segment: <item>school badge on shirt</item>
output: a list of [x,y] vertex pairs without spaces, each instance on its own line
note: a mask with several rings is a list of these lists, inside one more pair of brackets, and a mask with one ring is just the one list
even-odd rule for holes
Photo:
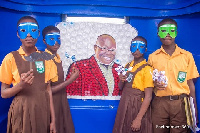
[[186,77],[186,72],[179,71],[177,81],[181,83],[183,83],[185,81]]
[[133,75],[130,73],[127,78],[128,79],[126,79],[128,83],[129,81],[129,84],[132,80]]
[[35,61],[35,65],[38,73],[44,73],[45,70],[43,61]]

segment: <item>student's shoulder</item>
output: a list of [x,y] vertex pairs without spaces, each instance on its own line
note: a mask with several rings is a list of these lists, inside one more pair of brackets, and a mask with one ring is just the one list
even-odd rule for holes
[[148,63],[144,64],[144,67],[142,69],[143,73],[146,74],[151,74],[153,71],[153,67],[149,64]]
[[159,49],[157,49],[157,50],[150,54],[149,53],[148,60],[148,64],[150,60],[151,61],[158,58],[154,58],[157,57],[161,50]]
[[129,61],[131,62],[126,63],[124,67],[127,68],[130,66],[133,61]]
[[149,70],[153,68],[151,65],[147,63],[145,67],[145,68]]
[[186,54],[192,54],[192,53],[184,49],[179,47],[180,52]]
[[7,54],[6,55],[4,58],[4,60],[10,60],[14,58],[13,52],[16,52],[14,51],[11,52]]
[[192,53],[191,52],[179,47],[179,49],[180,53],[188,57],[191,57],[192,55]]
[[157,49],[157,50],[153,52],[150,54],[148,55],[151,56],[156,55],[161,52],[161,49]]

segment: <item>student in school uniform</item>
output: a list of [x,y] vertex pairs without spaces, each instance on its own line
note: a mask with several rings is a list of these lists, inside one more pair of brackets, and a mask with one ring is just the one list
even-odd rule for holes
[[[157,50],[153,53],[149,55],[148,63],[155,69],[159,71],[165,71],[165,75],[168,80],[168,84],[163,84],[157,81],[154,82],[155,88],[154,87],[155,97],[152,103],[152,111],[153,133],[168,133],[170,132],[175,133],[187,133],[188,131],[187,120],[185,110],[185,106],[184,97],[190,96],[194,98],[194,103],[196,107],[196,103],[195,88],[194,84],[193,79],[199,77],[199,74],[196,67],[194,59],[191,53],[181,48],[175,43],[175,39],[177,35],[177,22],[170,18],[166,18],[161,21],[158,25],[158,35],[162,44],[161,48]],[[197,108],[196,113],[197,115]]]
[[55,56],[53,60],[56,66],[57,66],[58,80],[59,81],[53,82],[52,83],[52,90],[53,96],[54,106],[56,121],[56,128],[58,133],[75,133],[75,130],[70,111],[69,104],[67,98],[66,91],[65,87],[74,81],[79,75],[79,71],[78,69],[74,67],[71,74],[70,78],[64,81],[64,73],[62,65],[62,62],[58,53],[57,52],[57,51],[60,47],[61,44],[60,39],[60,31],[57,27],[53,26],[48,26],[44,28],[42,32],[43,37],[43,41],[46,45],[47,49],[46,47],[45,52],[52,54],[56,55]]
[[1,94],[2,98],[9,98],[15,96],[9,108],[8,116],[7,133],[56,133],[55,120],[55,116],[52,97],[52,93],[50,84],[51,80],[53,82],[57,80],[57,76],[56,67],[50,59],[49,61],[43,60],[32,62],[26,61],[23,56],[28,56],[35,52],[41,53],[39,52],[35,45],[40,34],[38,22],[37,23],[36,19],[30,16],[25,16],[20,18],[17,24],[18,28],[17,35],[21,42],[22,43],[19,49],[8,54],[4,58],[0,68]]
[[142,133],[152,133],[152,132],[151,109],[150,104],[152,97],[152,91],[154,86],[153,81],[152,74],[152,70],[151,66],[149,66],[144,58],[144,53],[146,52],[147,48],[147,43],[146,39],[141,36],[138,36],[133,39],[131,43],[130,50],[133,56],[134,56],[134,60],[130,62],[124,67],[128,69],[128,70],[126,74],[125,75],[121,74],[119,75],[120,79],[119,86],[121,90],[122,88],[122,94],[118,108],[115,120],[114,128],[113,129],[113,133],[135,133],[133,132]]

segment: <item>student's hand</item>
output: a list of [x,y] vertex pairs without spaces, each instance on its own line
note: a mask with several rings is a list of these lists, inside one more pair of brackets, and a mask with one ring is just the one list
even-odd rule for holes
[[120,73],[119,77],[122,82],[125,82],[127,78],[127,76]]
[[72,81],[76,80],[76,77],[77,79],[79,75],[79,71],[78,68],[74,67],[73,66],[72,71],[70,77],[71,80],[72,78]]
[[19,83],[22,88],[26,88],[27,86],[32,85],[34,78],[33,73],[33,69],[30,70],[26,73],[22,73],[20,79],[20,83]]
[[51,122],[50,125],[50,133],[57,133],[56,129],[55,122]]
[[166,88],[164,84],[161,83],[156,80],[154,82],[154,87],[158,90],[164,90]]
[[141,120],[136,118],[136,119],[132,121],[132,123],[131,127],[133,131],[139,131],[141,126]]

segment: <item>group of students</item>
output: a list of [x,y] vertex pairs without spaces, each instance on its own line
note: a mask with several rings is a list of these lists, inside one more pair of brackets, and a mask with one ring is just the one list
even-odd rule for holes
[[[119,86],[123,91],[118,108],[114,126],[113,133],[130,133],[134,132],[141,133],[186,133],[191,132],[187,124],[184,97],[193,97],[194,101],[196,116],[197,118],[197,107],[195,94],[195,90],[194,79],[198,78],[199,74],[196,67],[194,59],[191,53],[181,48],[175,43],[175,39],[177,35],[177,23],[174,19],[166,18],[161,21],[158,25],[158,36],[162,44],[161,48],[150,54],[147,63],[143,56],[147,49],[147,43],[146,39],[140,36],[136,37],[132,40],[130,50],[133,56],[134,56],[134,60],[127,64],[125,67],[129,70],[126,75],[120,74],[120,81]],[[155,74],[153,70],[162,71],[163,76],[167,76],[167,82],[162,82],[155,78],[154,79]],[[152,91],[154,91],[153,95],[152,97]]]
[[[128,63],[125,67],[128,71],[125,75],[121,74],[119,76],[120,80],[119,84],[119,88],[123,90],[115,120],[113,129],[113,133],[130,133],[134,132],[141,133],[186,133],[190,131],[187,126],[187,120],[185,112],[185,104],[183,98],[193,96],[196,107],[195,88],[193,80],[199,76],[195,62],[191,53],[179,47],[175,42],[175,38],[177,35],[177,24],[175,20],[167,18],[162,20],[158,26],[158,35],[162,44],[161,48],[149,55],[148,63],[144,58],[144,54],[147,50],[147,41],[144,37],[140,36],[135,37],[131,42],[130,51],[134,57],[134,60]],[[74,133],[75,131],[70,111],[69,105],[67,100],[65,87],[74,81],[79,75],[79,70],[73,67],[70,78],[64,81],[64,74],[61,61],[57,51],[60,46],[60,30],[54,26],[48,26],[43,29],[42,33],[43,37],[43,41],[46,45],[45,52],[56,56],[50,60],[39,59],[39,61],[31,62],[26,61],[24,56],[28,56],[35,52],[42,53],[35,46],[40,33],[38,24],[36,19],[30,16],[24,16],[17,22],[17,35],[22,43],[19,49],[6,55],[2,62],[0,69],[1,95],[4,98],[14,97],[9,110],[8,116],[7,133],[16,133],[20,132],[25,133]],[[168,81],[167,86],[153,79],[153,70],[164,71]],[[37,71],[42,67],[45,71]],[[155,95],[152,101],[153,90]]]
[[15,96],[9,108],[8,116],[7,133],[65,133],[75,133],[75,131],[71,115],[70,110],[65,91],[65,87],[76,79],[79,75],[79,70],[74,67],[69,79],[64,81],[64,74],[60,57],[57,52],[60,46],[60,32],[58,28],[53,26],[48,26],[43,29],[42,33],[43,37],[43,41],[46,45],[45,53],[46,51],[50,55],[55,55],[53,59],[49,60],[45,60],[42,58],[34,62],[30,62],[25,60],[25,56],[30,56],[34,52],[43,53],[37,49],[35,45],[40,34],[39,27],[38,23],[36,19],[30,16],[25,16],[20,18],[17,24],[17,35],[20,40],[22,44],[18,50],[10,53],[6,55],[2,62],[0,69],[1,93],[2,98],[9,98]]

